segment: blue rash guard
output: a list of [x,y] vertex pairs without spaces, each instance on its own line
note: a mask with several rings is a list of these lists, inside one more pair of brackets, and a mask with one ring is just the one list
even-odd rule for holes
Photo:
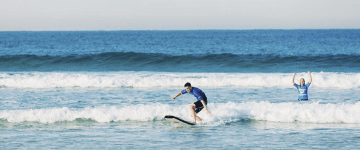
[[[206,97],[204,92],[198,88],[194,87],[192,87],[192,91],[190,91],[189,94],[191,94],[195,96],[198,101],[200,100],[204,100],[205,96]],[[186,90],[187,89],[185,89],[180,92],[183,94],[184,94],[188,93]]]
[[308,89],[310,85],[309,81],[308,83],[300,87],[300,88],[299,90],[299,85],[295,83],[294,85],[298,90],[298,95],[299,93],[298,98],[298,100],[308,100]]

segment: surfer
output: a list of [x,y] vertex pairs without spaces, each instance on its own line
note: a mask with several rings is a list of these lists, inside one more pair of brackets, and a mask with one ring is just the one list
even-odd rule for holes
[[193,117],[193,122],[196,123],[196,121],[202,122],[202,119],[196,115],[199,112],[204,108],[208,114],[212,114],[211,113],[207,108],[207,98],[204,92],[198,88],[194,87],[193,88],[189,82],[188,82],[183,86],[186,88],[177,94],[172,98],[173,100],[177,97],[183,94],[184,94],[188,93],[193,95],[196,97],[197,101],[190,105],[191,116]]
[[293,85],[298,89],[298,100],[300,101],[304,100],[308,100],[308,89],[310,85],[312,82],[311,72],[309,71],[308,73],[310,77],[310,81],[306,84],[305,83],[305,79],[303,78],[300,79],[300,85],[296,84],[294,81],[295,77],[297,73],[294,73],[294,75],[292,81]]

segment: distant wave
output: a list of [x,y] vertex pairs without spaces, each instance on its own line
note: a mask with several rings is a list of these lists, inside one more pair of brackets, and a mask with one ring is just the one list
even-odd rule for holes
[[[272,87],[291,88],[292,73],[180,73],[158,72],[144,72],[123,71],[119,72],[30,72],[8,73],[0,73],[0,88],[82,88],[138,88],[171,87],[182,87],[185,82],[190,82],[194,85],[201,87],[242,87],[246,88],[259,87]],[[350,89],[356,89],[360,88],[360,73],[344,73],[322,72],[312,72],[313,82],[310,88],[327,88]],[[295,79],[298,83],[300,78],[305,78],[306,82],[309,81],[308,74],[299,72]]]
[[[272,103],[264,101],[260,102],[254,102],[236,103],[232,102],[224,103],[209,103],[208,108],[213,112],[210,116],[203,111],[198,114],[200,117],[204,119],[204,124],[219,124],[248,119],[259,121],[284,122],[296,122],[319,123],[360,123],[360,117],[359,113],[360,109],[360,102],[353,104],[320,104],[316,102],[310,103],[305,102],[301,103],[297,102],[279,103]],[[64,108],[49,108],[37,109],[15,110],[0,110],[0,120],[14,123],[25,122],[25,121],[29,122],[52,123],[66,121],[75,121],[79,119],[86,120],[92,120],[97,122],[128,121],[161,121],[165,115],[174,115],[182,118],[186,120],[191,120],[187,105],[175,106],[164,104],[152,104],[150,105],[109,106],[104,106],[92,108],[79,108],[79,109],[63,107]]]
[[21,55],[12,55],[0,56],[0,71],[153,71],[176,72],[266,72],[297,72],[311,70],[311,71],[342,72],[360,72],[360,55],[324,55],[294,56],[286,56],[266,54],[259,54],[255,55],[249,54],[244,55],[230,54],[208,54],[184,55],[176,56],[164,54],[154,53],[115,52],[81,55],[55,56]]

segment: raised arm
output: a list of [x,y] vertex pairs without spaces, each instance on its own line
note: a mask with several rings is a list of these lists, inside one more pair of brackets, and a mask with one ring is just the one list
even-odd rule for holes
[[311,72],[309,70],[308,72],[310,79],[309,83],[311,84],[312,83],[312,79]]
[[176,97],[180,96],[182,93],[180,92],[178,93],[172,98],[173,100],[177,98]]
[[295,84],[294,80],[296,75],[296,73],[294,73],[292,81],[293,86]]

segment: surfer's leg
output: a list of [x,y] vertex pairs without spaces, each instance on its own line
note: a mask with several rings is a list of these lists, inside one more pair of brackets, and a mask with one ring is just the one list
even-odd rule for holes
[[196,120],[199,122],[202,122],[202,119],[200,117],[196,116]]
[[[200,112],[204,107],[199,107],[201,108],[195,108],[195,112],[196,114]],[[200,122],[202,122],[202,119],[200,117],[196,116],[196,120]]]
[[202,119],[195,114],[197,113],[195,109],[196,109],[196,105],[195,104],[191,104],[190,107],[191,115],[193,118],[193,122],[196,123],[196,121],[202,122]]
[[191,104],[189,108],[190,108],[191,114],[192,118],[193,116],[193,121],[191,121],[195,123],[196,121],[196,117],[195,108],[195,104]]

